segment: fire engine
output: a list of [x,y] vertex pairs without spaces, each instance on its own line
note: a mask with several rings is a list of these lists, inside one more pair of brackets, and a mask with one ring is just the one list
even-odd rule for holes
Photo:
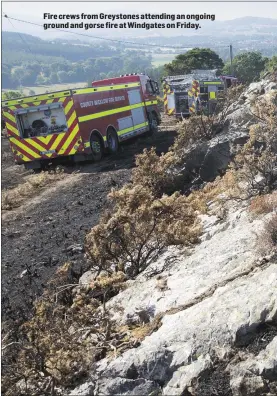
[[225,90],[231,86],[237,84],[238,82],[237,78],[230,76],[216,76],[216,70],[195,70],[190,74],[164,77],[163,82],[163,97],[165,114],[170,115],[175,115],[177,119],[187,117],[196,113],[201,109],[205,113],[212,114],[215,110],[218,94],[221,91]]
[[92,86],[88,88],[72,89],[12,100],[2,101],[2,111],[6,125],[7,133],[16,164],[24,164],[27,169],[40,169],[46,164],[58,157],[70,157],[77,161],[82,161],[88,159],[99,161],[102,157],[104,152],[116,153],[121,142],[134,136],[146,133],[151,134],[156,131],[161,118],[157,105],[158,84],[147,76],[142,74],[131,74],[92,82]]

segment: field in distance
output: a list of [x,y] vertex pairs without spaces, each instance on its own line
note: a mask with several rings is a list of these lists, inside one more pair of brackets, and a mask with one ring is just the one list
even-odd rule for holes
[[160,66],[170,62],[177,56],[177,54],[173,54],[159,53],[152,53],[152,65],[155,66]]
[[[31,90],[35,92],[35,95],[42,94],[46,92],[46,91],[50,92],[55,91],[59,91],[68,89],[81,88],[87,87],[87,83],[85,82],[80,82],[78,83],[68,83],[60,84],[46,85],[38,86],[22,87],[21,91],[22,91],[24,96],[26,96],[30,95]],[[11,89],[3,89],[2,92],[13,91],[17,91],[19,90]]]

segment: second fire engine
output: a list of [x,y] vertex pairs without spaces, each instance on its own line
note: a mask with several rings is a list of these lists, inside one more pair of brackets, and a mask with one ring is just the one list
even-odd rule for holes
[[196,113],[200,110],[208,114],[212,114],[215,109],[219,92],[225,90],[231,86],[237,84],[238,80],[232,76],[216,76],[216,70],[193,70],[190,74],[165,77],[163,81],[163,97],[165,114],[169,115],[173,115],[177,118],[182,118],[187,117]]

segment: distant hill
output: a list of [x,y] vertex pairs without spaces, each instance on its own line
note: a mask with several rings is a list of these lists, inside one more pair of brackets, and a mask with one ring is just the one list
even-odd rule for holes
[[75,40],[73,44],[67,40],[57,40],[59,41],[51,40],[45,40],[28,34],[4,31],[2,34],[2,55],[4,58],[12,52],[15,54],[22,53],[25,55],[26,60],[31,60],[32,54],[36,56],[59,57],[71,61],[78,61],[94,57],[109,57],[116,54],[116,50],[99,42],[88,45],[89,46],[77,45]]

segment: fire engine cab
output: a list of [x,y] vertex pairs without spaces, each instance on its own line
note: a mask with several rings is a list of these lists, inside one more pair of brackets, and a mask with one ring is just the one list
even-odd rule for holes
[[158,84],[147,76],[142,74],[133,74],[92,82],[91,88],[73,89],[17,99],[2,102],[2,111],[6,125],[7,133],[16,163],[23,164],[29,169],[37,169],[59,157],[70,157],[77,161],[89,159],[99,161],[105,151],[116,154],[120,142],[144,133],[152,134],[156,131],[161,118],[157,105]]

